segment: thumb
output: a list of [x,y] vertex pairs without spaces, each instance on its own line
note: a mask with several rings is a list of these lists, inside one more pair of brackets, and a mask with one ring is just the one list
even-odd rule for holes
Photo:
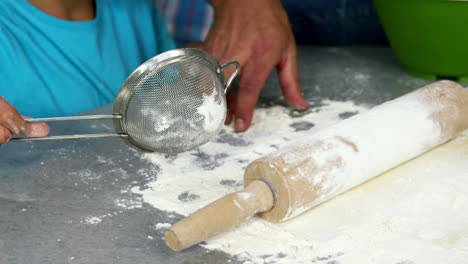
[[[23,135],[27,137],[43,137],[48,135],[50,129],[48,125],[45,123],[32,123],[26,122],[26,125]],[[22,117],[26,119],[29,117],[24,117],[24,116]]]

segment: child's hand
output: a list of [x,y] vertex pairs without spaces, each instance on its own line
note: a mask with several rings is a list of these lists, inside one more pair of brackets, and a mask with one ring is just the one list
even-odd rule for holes
[[39,137],[46,136],[49,131],[49,127],[44,123],[27,123],[24,119],[13,106],[8,103],[4,98],[0,96],[0,144],[7,143],[14,134],[21,134],[28,137]]

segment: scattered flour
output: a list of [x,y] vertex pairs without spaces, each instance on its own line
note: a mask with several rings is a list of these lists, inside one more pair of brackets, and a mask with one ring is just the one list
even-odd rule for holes
[[155,229],[157,230],[166,229],[170,227],[172,225],[169,223],[158,223],[155,225]]
[[[363,263],[448,263],[463,264],[468,258],[468,218],[463,212],[468,212],[468,132],[456,139],[343,194],[291,220],[278,224],[273,224],[256,217],[237,228],[209,240],[202,246],[208,249],[224,251],[248,263],[342,263],[346,264]],[[145,190],[135,186],[131,191],[141,194],[144,201],[161,210],[187,215],[225,194],[242,189],[243,172],[250,162],[312,132],[321,130],[341,120],[343,116],[363,112],[367,108],[348,102],[324,101],[322,106],[301,114],[279,106],[256,110],[252,127],[247,133],[237,134],[229,127],[212,141],[193,151],[176,155],[142,154],[142,158],[160,168],[157,177],[149,174],[151,181]],[[170,225],[166,223],[158,223],[155,228],[163,230]]]
[[[95,216],[87,216],[80,220],[80,223],[83,223],[89,225],[97,225],[101,223],[106,218],[110,218],[120,213],[122,213],[122,211],[118,211],[120,212],[113,212],[101,215]],[[66,222],[70,224],[74,222],[71,220],[67,221]]]
[[141,208],[142,206],[143,201],[141,199],[135,198],[127,198],[129,199],[124,198],[120,198],[120,199],[115,200],[115,205],[121,208],[128,210],[136,209],[137,208]]
[[359,82],[367,82],[372,78],[370,77],[372,76],[368,75],[365,74],[359,73],[355,75],[354,74],[354,79]]
[[84,218],[82,222],[89,225],[96,225],[102,222],[102,218],[101,217],[93,216],[88,216]]

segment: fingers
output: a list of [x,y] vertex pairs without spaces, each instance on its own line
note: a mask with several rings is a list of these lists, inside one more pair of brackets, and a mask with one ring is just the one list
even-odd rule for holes
[[[233,119],[236,132],[244,132],[251,124],[253,112],[261,90],[270,72],[276,67],[279,72],[279,77],[284,96],[289,103],[299,109],[304,109],[309,106],[302,96],[299,84],[295,43],[285,10],[278,1],[226,1],[220,0],[214,5],[215,11],[215,20],[203,44],[203,48],[209,52],[222,64],[236,59],[241,65],[241,76],[236,96],[230,94],[235,100],[228,98],[228,110],[225,122],[229,124]],[[227,68],[224,74],[229,75],[233,69]]]
[[278,75],[283,94],[287,102],[297,109],[302,110],[307,109],[309,105],[302,95],[300,87],[298,70],[297,63],[297,56],[296,49],[295,45],[289,45],[287,52],[283,56],[281,61],[277,68],[278,70]]
[[[48,125],[45,123],[27,123],[26,121],[26,127],[24,132],[23,135],[27,137],[43,137],[48,135],[50,129]],[[24,119],[28,119],[31,117],[23,116],[21,117]]]
[[15,134],[22,134],[29,137],[39,137],[46,136],[49,131],[49,126],[44,123],[27,123],[24,119],[13,106],[8,103],[4,98],[0,96],[0,144],[4,143],[10,140],[11,136]]
[[11,136],[12,135],[10,130],[4,127],[0,126],[0,144],[2,144],[8,142],[10,140]]
[[24,120],[14,107],[7,102],[3,97],[0,97],[0,126],[1,126],[7,129],[11,132],[15,134],[22,134],[25,129],[26,125],[26,123]]
[[48,135],[50,129],[48,125],[44,123],[27,123],[26,126],[26,128],[23,134],[27,137],[44,137]]
[[260,92],[269,74],[269,67],[260,67],[257,63],[253,64],[251,63],[246,65],[243,71],[239,84],[238,92],[234,109],[234,114],[235,118],[234,122],[235,132],[242,132],[248,129],[251,123],[254,109],[256,105]]
[[228,125],[232,122],[233,116],[233,110],[236,104],[236,96],[234,93],[230,92],[228,92],[227,96],[226,94],[227,107],[227,111],[226,115],[225,124]]

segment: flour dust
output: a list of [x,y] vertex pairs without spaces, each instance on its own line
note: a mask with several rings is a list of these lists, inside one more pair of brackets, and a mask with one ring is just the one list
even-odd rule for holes
[[[256,216],[237,228],[209,240],[201,246],[211,250],[220,250],[232,255],[246,263],[343,263],[347,264],[362,263],[463,263],[468,257],[468,219],[462,212],[468,211],[468,137],[466,133],[455,140],[383,175],[310,210],[298,217],[280,224],[272,224]],[[160,169],[152,175],[146,175],[150,181],[145,188],[135,187],[131,191],[142,195],[142,201],[170,214],[187,215],[224,195],[242,189],[244,170],[250,162],[308,134],[318,131],[352,115],[363,112],[368,108],[349,102],[324,101],[320,105],[305,112],[299,112],[280,106],[256,109],[252,127],[245,133],[240,134],[234,133],[232,127],[227,127],[213,140],[196,150],[175,155],[141,154],[150,166],[156,166]],[[162,231],[169,227],[169,223],[156,223],[155,228]]]

